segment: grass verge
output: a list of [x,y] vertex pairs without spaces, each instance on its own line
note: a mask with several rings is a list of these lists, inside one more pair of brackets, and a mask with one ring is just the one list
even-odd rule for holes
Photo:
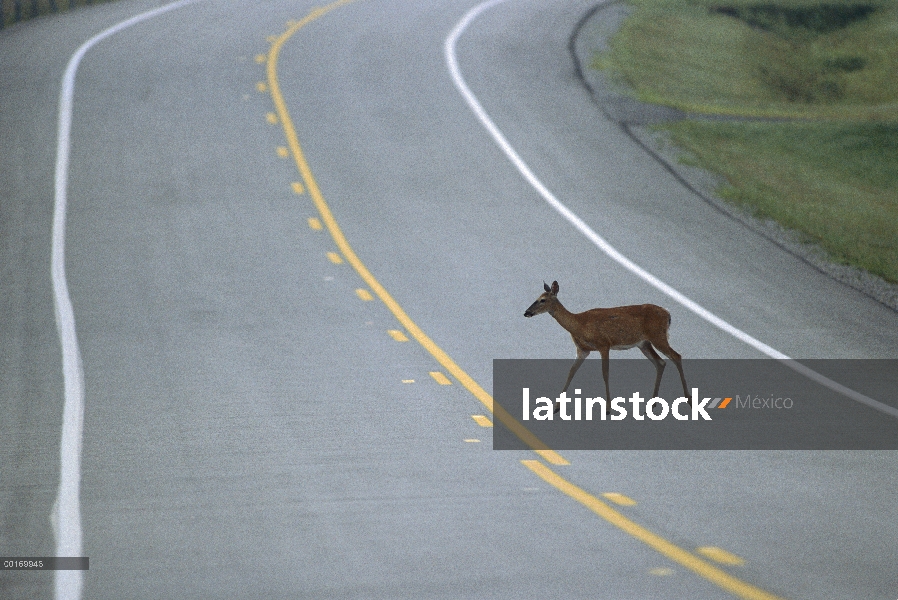
[[724,176],[728,183],[717,192],[724,199],[751,210],[756,216],[773,219],[789,228],[800,232],[805,240],[817,243],[838,263],[860,267],[893,283],[898,283],[898,124],[814,123],[737,123],[698,121],[681,121],[663,126],[677,145],[689,151],[700,165]]
[[610,42],[611,51],[598,55],[593,65],[602,68],[627,85],[643,101],[668,105],[691,112],[758,117],[898,120],[898,3],[885,1],[812,3],[789,0],[763,0],[759,4],[744,0],[630,0],[636,10]]
[[696,113],[797,120],[793,121],[683,121],[662,126],[698,165],[722,175],[728,183],[719,192],[723,198],[799,232],[805,240],[816,242],[837,262],[860,267],[893,283],[898,283],[898,76],[898,2],[841,0],[814,3],[800,0],[629,0],[635,10],[611,40],[609,51],[597,55],[592,65],[625,84],[638,99]]
[[18,22],[44,15],[66,11],[77,6],[82,6],[107,2],[113,0],[0,0],[0,29],[14,24]]

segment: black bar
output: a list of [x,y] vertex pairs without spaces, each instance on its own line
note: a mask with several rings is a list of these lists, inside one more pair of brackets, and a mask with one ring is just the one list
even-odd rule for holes
[[[573,378],[563,401],[560,394],[574,360],[493,360],[493,400],[546,447],[556,450],[898,450],[898,359],[843,359],[788,361],[769,359],[683,359],[683,368],[688,385],[686,393],[675,369],[667,368],[656,396],[653,389],[657,371],[648,360],[610,359],[609,387],[612,399],[609,403],[600,360],[587,360]],[[493,432],[494,450],[525,450],[530,448],[514,430],[514,423],[495,420]],[[870,406],[805,375],[806,368],[868,398]]]
[[89,570],[89,557],[0,557],[0,570]]

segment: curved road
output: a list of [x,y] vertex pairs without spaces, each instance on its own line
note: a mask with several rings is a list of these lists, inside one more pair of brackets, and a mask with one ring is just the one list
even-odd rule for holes
[[[654,301],[673,312],[672,345],[687,357],[758,358],[758,351],[698,317],[611,260],[550,207],[509,161],[460,95],[444,59],[444,40],[476,2],[357,0],[314,13],[312,3],[198,1],[130,27],[94,45],[80,63],[75,88],[68,190],[66,269],[85,377],[80,502],[83,554],[91,560],[80,584],[83,598],[694,598],[893,599],[898,597],[898,469],[895,452],[563,452],[566,465],[532,452],[492,452],[490,431],[471,415],[490,415],[482,403],[411,330],[418,326],[473,382],[490,391],[493,358],[573,358],[571,339],[548,317],[526,321],[521,313],[553,278],[570,309]],[[599,111],[577,79],[566,44],[573,27],[595,1],[508,0],[477,15],[457,40],[457,61],[468,86],[508,141],[550,191],[628,258],[747,334],[794,358],[891,358],[898,355],[896,313],[811,269],[691,195]],[[19,25],[0,34],[0,556],[52,556],[56,546],[50,517],[58,490],[64,390],[50,266],[57,109],[62,75],[69,58],[86,39],[158,3],[121,1]],[[537,475],[548,470],[690,556],[692,567],[616,526]],[[78,597],[78,584],[49,572],[0,571],[2,598]],[[396,305],[386,303],[331,234],[315,200],[325,201],[351,249]],[[605,493],[624,494],[637,504],[616,505]],[[696,549],[725,549],[714,558]],[[414,323],[397,321],[396,306]]]

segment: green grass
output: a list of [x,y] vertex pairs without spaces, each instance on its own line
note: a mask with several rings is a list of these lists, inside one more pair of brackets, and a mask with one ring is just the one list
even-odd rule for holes
[[664,126],[676,144],[691,151],[700,164],[724,176],[729,183],[718,192],[726,199],[749,209],[759,217],[768,217],[801,233],[806,240],[818,243],[837,262],[858,266],[891,282],[898,283],[898,125],[874,124],[739,123],[682,121]]
[[641,100],[696,112],[722,115],[797,119],[791,122],[685,121],[664,125],[675,143],[688,151],[698,164],[725,177],[727,183],[719,192],[723,198],[799,232],[805,240],[816,242],[838,262],[857,266],[898,284],[898,3],[891,0],[807,2],[796,0],[630,0],[635,10],[610,42],[610,50],[597,55],[593,65],[621,81]]
[[752,3],[744,0],[633,0],[636,10],[611,41],[611,50],[597,57],[595,63],[628,85],[640,99],[696,112],[737,115],[868,120],[875,119],[898,120],[898,2],[885,2],[811,4],[785,0]]
[[0,23],[0,28],[11,26],[18,21],[22,21],[48,14],[65,11],[73,7],[112,1],[110,0],[18,0],[0,0],[0,15],[3,19]]

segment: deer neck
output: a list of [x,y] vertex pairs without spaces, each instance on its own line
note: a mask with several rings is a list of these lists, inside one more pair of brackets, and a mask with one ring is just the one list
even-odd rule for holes
[[553,304],[553,305],[547,312],[565,329],[570,332],[574,332],[580,326],[574,314],[569,311],[556,299]]

